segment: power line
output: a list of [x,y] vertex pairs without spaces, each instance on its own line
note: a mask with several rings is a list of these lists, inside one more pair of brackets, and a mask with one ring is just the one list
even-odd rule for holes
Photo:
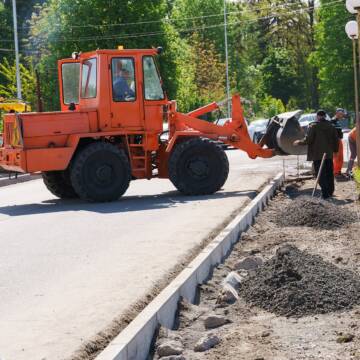
[[[118,34],[101,36],[97,36],[79,38],[63,39],[60,38],[54,41],[56,42],[73,42],[94,41],[101,40],[124,39],[138,38],[142,37],[163,35],[167,33],[163,31],[158,31],[156,32],[149,32],[130,34]],[[275,13],[265,16],[252,19],[237,21],[228,23],[228,26],[232,26],[240,24],[248,23],[252,23],[260,20],[264,20],[273,18],[279,15],[289,15],[295,13],[305,13],[313,9],[307,8],[301,8],[295,10],[289,11],[285,13]],[[210,29],[224,26],[224,23],[218,23],[220,24],[209,25],[184,29],[177,29],[178,33],[192,32],[194,31]],[[322,5],[322,7],[332,6],[343,1],[341,0],[336,0],[330,3]],[[21,52],[36,52],[40,53],[40,50],[33,50],[27,49]],[[15,50],[9,49],[0,49],[0,51],[13,51]]]
[[[63,39],[59,38],[54,42],[77,42],[99,40],[124,39],[138,38],[139,37],[154,36],[166,34],[166,32],[162,31],[156,32],[149,32],[130,34],[120,34],[99,36],[95,36],[79,38]],[[255,22],[261,20],[270,19],[276,17],[276,15],[287,15],[295,13],[301,13],[311,11],[311,9],[306,8],[302,8],[282,13],[272,14],[265,16],[252,19],[248,20],[243,20],[229,23],[228,25],[235,25],[243,23],[248,23]],[[224,22],[219,24],[202,26],[198,27],[194,27],[186,29],[177,29],[178,33],[185,32],[190,32],[198,30],[209,29],[219,27],[224,27]],[[342,0],[336,0],[330,3],[322,5],[325,6],[332,6],[337,3],[342,2]]]
[[[222,17],[224,13],[220,12],[222,13],[217,13],[199,16],[193,17],[182,18],[174,19],[168,18],[164,18],[157,20],[153,20],[133,22],[124,23],[104,24],[98,24],[76,25],[70,25],[69,28],[100,28],[109,27],[126,26],[147,24],[162,23],[169,23],[190,20],[202,19],[216,17]],[[272,10],[289,6],[290,5],[294,5],[298,6],[298,4],[291,2],[286,3],[271,7],[252,6],[251,9],[256,11],[265,10]],[[244,10],[239,10],[241,11],[236,11],[228,12],[227,15],[235,14],[239,14],[244,12]],[[54,26],[62,26],[61,22],[56,24],[51,24]],[[30,25],[28,26],[23,26],[23,28],[31,28],[34,26]],[[342,0],[338,0],[334,2],[342,2]]]

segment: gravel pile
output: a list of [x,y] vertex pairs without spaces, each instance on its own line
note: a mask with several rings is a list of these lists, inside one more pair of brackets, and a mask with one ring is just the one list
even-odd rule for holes
[[343,207],[321,199],[308,196],[300,196],[295,199],[278,214],[275,218],[275,222],[279,225],[284,226],[306,226],[324,229],[333,229],[352,222],[357,219],[356,215]]
[[303,252],[294,246],[286,245],[277,250],[276,255],[252,273],[243,283],[239,294],[248,302],[278,315],[299,317],[307,315],[326,313],[350,308],[355,305],[360,304],[360,279],[353,273],[326,262],[320,257]]

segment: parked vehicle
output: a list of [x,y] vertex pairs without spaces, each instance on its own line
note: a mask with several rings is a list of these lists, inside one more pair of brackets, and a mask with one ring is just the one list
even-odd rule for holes
[[[316,121],[316,113],[309,113],[305,114],[302,114],[300,117],[299,121],[300,125],[306,134],[309,124],[312,122]],[[331,119],[329,115],[327,113],[326,115],[326,119],[330,121]]]
[[254,143],[259,143],[259,142],[266,132],[266,129],[269,122],[269,119],[259,119],[251,122],[248,127],[248,131],[251,139]]

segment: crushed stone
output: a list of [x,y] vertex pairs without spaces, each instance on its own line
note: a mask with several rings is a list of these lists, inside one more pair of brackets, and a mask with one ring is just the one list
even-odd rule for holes
[[242,284],[240,294],[247,302],[279,315],[290,317],[300,317],[308,315],[322,314],[351,308],[355,305],[360,304],[360,278],[350,271],[342,269],[323,260],[320,256],[306,253],[291,245],[284,245],[277,250],[275,255],[256,270],[255,269]]
[[350,223],[357,219],[356,214],[341,206],[322,199],[304,195],[305,196],[300,196],[291,201],[287,206],[275,216],[275,222],[281,226],[305,226],[324,229],[333,229]]

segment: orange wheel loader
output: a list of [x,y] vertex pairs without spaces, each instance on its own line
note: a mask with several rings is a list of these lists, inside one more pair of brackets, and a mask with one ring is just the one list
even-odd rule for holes
[[[219,190],[227,179],[229,168],[227,156],[219,145],[219,141],[245,151],[250,158],[263,157],[272,157],[277,150],[285,154],[277,140],[277,135],[285,129],[278,119],[269,125],[270,139],[261,143],[273,145],[268,149],[252,142],[248,133],[239,95],[234,95],[232,99],[232,119],[222,126],[199,119],[201,115],[217,109],[218,105],[213,103],[186,114],[178,112],[175,101],[169,101],[164,91],[156,63],[156,59],[162,48],[139,50],[100,50],[84,53],[73,53],[72,58],[58,61],[61,112],[23,113],[6,114],[4,118],[3,144],[0,150],[0,166],[11,171],[32,173],[41,172],[46,187],[59,198],[79,198],[90,201],[114,201],[125,193],[132,179],[168,178],[180,192],[189,195],[211,194]],[[303,137],[295,123],[295,133],[289,137],[293,140]],[[168,137],[162,137],[164,121],[168,123]]]

